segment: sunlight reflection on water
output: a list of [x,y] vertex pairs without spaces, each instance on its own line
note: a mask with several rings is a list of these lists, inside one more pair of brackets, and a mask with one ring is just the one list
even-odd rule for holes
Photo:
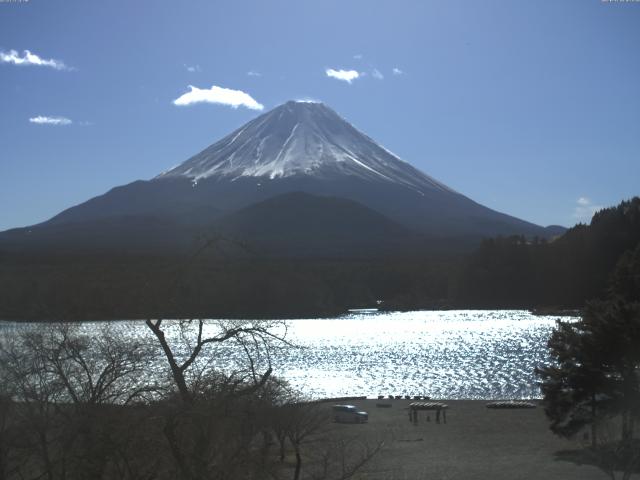
[[290,321],[289,339],[303,348],[284,351],[278,361],[280,374],[313,397],[357,395],[428,395],[434,398],[462,399],[530,398],[540,396],[533,369],[548,362],[546,343],[555,324],[555,317],[535,316],[526,311],[419,311],[356,315],[335,319]]
[[[274,373],[286,379],[306,395],[313,398],[348,396],[427,395],[433,398],[464,399],[497,399],[539,397],[534,368],[549,362],[546,345],[557,317],[533,315],[526,311],[459,311],[392,312],[348,315],[340,318],[287,320],[287,339],[297,347],[279,349],[273,356]],[[126,336],[153,339],[143,321],[124,321],[111,324]],[[217,368],[229,370],[234,361],[243,360],[240,350],[227,347],[213,356]],[[10,335],[19,326],[10,322],[2,322],[2,335]],[[105,322],[85,322],[81,329],[94,330]]]

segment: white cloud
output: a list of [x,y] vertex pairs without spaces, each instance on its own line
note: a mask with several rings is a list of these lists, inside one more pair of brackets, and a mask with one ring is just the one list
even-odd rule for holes
[[73,123],[71,119],[64,117],[57,117],[39,116],[29,118],[29,122],[36,124],[45,125],[53,125],[60,126],[69,125]]
[[248,72],[247,73],[248,76],[256,77],[260,77],[263,75],[260,72],[254,71],[253,70]]
[[314,98],[308,97],[301,97],[303,98],[296,99],[295,102],[298,103],[306,103],[319,104],[323,102]]
[[384,79],[384,75],[377,69],[374,68],[372,72],[372,75],[375,79],[382,80]]
[[353,55],[353,58],[357,60],[361,60],[363,57],[363,55],[361,54],[357,54]]
[[347,83],[351,84],[353,80],[357,79],[360,75],[356,70],[342,70],[344,69],[337,70],[330,68],[326,70],[326,75],[328,76],[342,81],[346,81]]
[[401,75],[405,73],[400,69],[396,67],[395,66],[392,70],[393,75]]
[[576,200],[576,204],[573,216],[579,221],[584,222],[590,222],[592,217],[595,213],[603,208],[602,206],[598,205],[594,205],[589,198],[585,197],[581,197]]
[[238,90],[229,89],[213,85],[210,89],[201,89],[195,86],[189,85],[190,91],[182,95],[173,101],[174,105],[181,106],[186,106],[201,103],[205,103],[220,104],[230,106],[235,109],[241,106],[255,110],[263,110],[264,106],[259,103],[248,94],[242,91]]
[[25,66],[31,65],[36,66],[45,66],[60,70],[71,70],[62,61],[51,59],[44,59],[33,53],[28,50],[24,50],[22,56],[15,50],[11,50],[9,51],[0,51],[0,63],[8,63],[16,65]]
[[191,73],[200,72],[201,72],[201,68],[198,64],[191,66],[184,64],[186,65],[184,65],[187,71]]

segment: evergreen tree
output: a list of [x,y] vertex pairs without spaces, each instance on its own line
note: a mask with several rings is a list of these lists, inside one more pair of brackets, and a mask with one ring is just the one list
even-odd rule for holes
[[596,427],[600,418],[621,416],[621,441],[633,441],[634,423],[640,415],[640,293],[637,289],[640,272],[640,246],[623,255],[612,277],[608,299],[588,302],[582,318],[576,322],[559,322],[549,342],[550,353],[554,361],[552,365],[538,370],[544,399],[545,411],[551,422],[551,430],[562,436],[571,437],[587,425],[591,425],[593,447],[597,441]]

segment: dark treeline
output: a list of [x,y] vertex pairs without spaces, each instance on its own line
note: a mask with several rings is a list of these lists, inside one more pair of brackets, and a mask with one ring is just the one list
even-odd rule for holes
[[603,296],[610,276],[621,257],[640,243],[640,198],[636,198],[596,213],[590,225],[577,225],[554,241],[513,237],[484,240],[478,249],[467,256],[421,256],[367,259],[292,259],[223,254],[216,248],[202,250],[196,257],[99,254],[50,254],[34,255],[0,254],[0,318],[44,320],[143,318],[153,317],[274,316],[319,316],[340,314],[353,307],[379,307],[391,309],[449,308],[581,308],[586,300]]
[[64,320],[166,317],[196,318],[213,316],[254,317],[275,316],[279,317],[336,315],[344,312],[347,308],[377,305],[377,300],[384,299],[384,306],[399,308],[439,307],[445,305],[449,296],[449,274],[450,262],[429,260],[399,261],[267,260],[263,259],[227,260],[200,258],[194,261],[181,257],[174,258],[105,256],[83,258],[63,256],[57,258],[10,260],[0,264],[0,319]]
[[456,296],[456,302],[462,305],[482,308],[519,307],[558,307],[573,308],[580,307],[589,299],[603,297],[606,293],[606,286],[618,262],[640,245],[640,198],[636,197],[617,206],[602,210],[595,214],[590,225],[579,224],[554,241],[528,240],[523,237],[488,239],[467,260],[458,277]]
[[566,438],[574,438],[580,435],[590,440],[590,447],[574,453],[581,463],[590,463],[598,466],[612,478],[630,479],[640,469],[640,440],[637,426],[640,419],[640,292],[640,244],[632,251],[627,251],[619,261],[608,283],[606,296],[602,299],[587,301],[579,320],[559,321],[548,341],[549,352],[553,361],[546,365],[536,369],[543,395],[543,405],[553,433]]

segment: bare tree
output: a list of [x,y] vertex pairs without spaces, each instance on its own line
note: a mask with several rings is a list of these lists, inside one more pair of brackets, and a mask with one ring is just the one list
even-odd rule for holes
[[611,480],[629,480],[632,474],[637,472],[640,468],[640,442],[631,435],[628,437],[621,436],[618,431],[619,425],[616,425],[619,419],[603,418],[599,423],[599,444],[587,450],[585,456],[607,474]]
[[[272,377],[272,349],[286,345],[282,340],[286,330],[281,322],[215,321],[194,320],[174,321],[148,320],[154,341],[129,338],[110,328],[100,329],[63,324],[36,328],[27,327],[17,334],[0,339],[0,479],[41,480],[91,479],[118,480],[182,479],[188,480],[254,478],[281,478],[282,474],[296,478],[347,478],[367,461],[370,451],[327,438],[328,411],[318,403],[298,402],[299,395],[282,380]],[[281,440],[281,453],[287,444],[296,456],[296,467],[286,468],[270,455],[272,432]],[[158,357],[167,359],[170,373],[168,385],[156,371]],[[349,449],[342,457],[339,450],[342,446]]]
[[[344,430],[336,431],[332,426],[332,418],[328,405],[322,402],[300,400],[300,395],[287,387],[281,394],[285,403],[274,407],[271,416],[272,427],[279,444],[279,457],[281,464],[286,456],[287,443],[295,456],[292,477],[295,480],[307,479],[312,480],[345,480],[352,477],[362,470],[377,454],[384,446],[383,440],[368,439],[365,441],[352,434],[345,434]],[[278,478],[282,477],[289,470],[283,470]]]
[[364,441],[353,437],[337,436],[329,436],[324,442],[324,447],[320,450],[317,468],[308,475],[309,480],[346,480],[351,478],[362,471],[365,467],[384,447],[384,441],[379,439],[371,441]]
[[247,474],[256,459],[251,450],[254,439],[265,430],[264,423],[258,417],[266,398],[264,391],[272,375],[271,350],[283,342],[286,331],[284,322],[207,320],[199,319],[172,321],[147,319],[146,324],[157,340],[167,361],[171,378],[177,392],[176,401],[165,402],[163,413],[164,422],[163,433],[176,467],[176,476],[191,480],[210,478],[236,478]]
[[[282,327],[284,322],[240,321],[229,321],[196,319],[175,321],[168,326],[177,330],[175,337],[181,344],[182,353],[179,346],[173,345],[167,335],[166,326],[168,321],[160,319],[147,319],[146,324],[158,340],[168,363],[173,381],[183,402],[188,405],[193,402],[195,392],[190,388],[188,374],[199,361],[211,367],[212,360],[219,360],[209,352],[203,352],[204,348],[232,344],[246,355],[246,372],[253,385],[252,390],[262,387],[271,375],[272,371],[270,352],[274,341],[284,343],[284,335],[274,333],[274,327]],[[267,365],[265,372],[257,373],[257,360],[265,360]],[[242,383],[246,378],[237,383]]]
[[14,463],[12,459],[15,453],[13,448],[15,433],[15,423],[10,419],[15,415],[14,408],[14,404],[11,400],[11,392],[8,384],[4,379],[0,378],[0,480],[4,480],[9,479],[15,469]]
[[143,381],[148,352],[146,345],[112,333],[107,328],[91,332],[83,332],[76,326],[62,324],[36,328],[26,328],[16,335],[0,341],[0,378],[4,386],[10,386],[11,427],[21,433],[11,439],[12,456],[9,467],[17,478],[46,478],[50,480],[70,478],[100,478],[114,469],[116,429],[119,442],[126,438],[127,431],[119,427],[123,407],[141,399],[155,387]]
[[299,479],[302,466],[302,446],[307,439],[317,433],[321,428],[329,423],[328,411],[315,402],[305,402],[299,400],[299,396],[289,387],[279,389],[278,404],[272,406],[269,412],[270,422],[270,427],[278,443],[278,456],[281,463],[285,461],[287,442],[292,446],[295,457],[295,469],[294,478]]
[[75,405],[82,406],[109,404],[125,405],[144,397],[145,394],[155,392],[159,387],[150,379],[150,383],[140,380],[147,371],[153,355],[148,345],[140,341],[124,338],[108,326],[104,326],[87,334],[81,334],[75,325],[65,324],[58,324],[53,327],[27,334],[27,338],[32,348],[39,349],[44,358],[48,373],[62,385],[66,399]]
[[285,430],[288,439],[293,447],[296,461],[294,475],[294,480],[299,480],[302,467],[302,444],[311,436],[317,433],[321,428],[329,423],[330,417],[326,407],[314,402],[310,403],[298,402],[296,403],[291,403],[282,407],[281,417],[285,420],[286,424]]

